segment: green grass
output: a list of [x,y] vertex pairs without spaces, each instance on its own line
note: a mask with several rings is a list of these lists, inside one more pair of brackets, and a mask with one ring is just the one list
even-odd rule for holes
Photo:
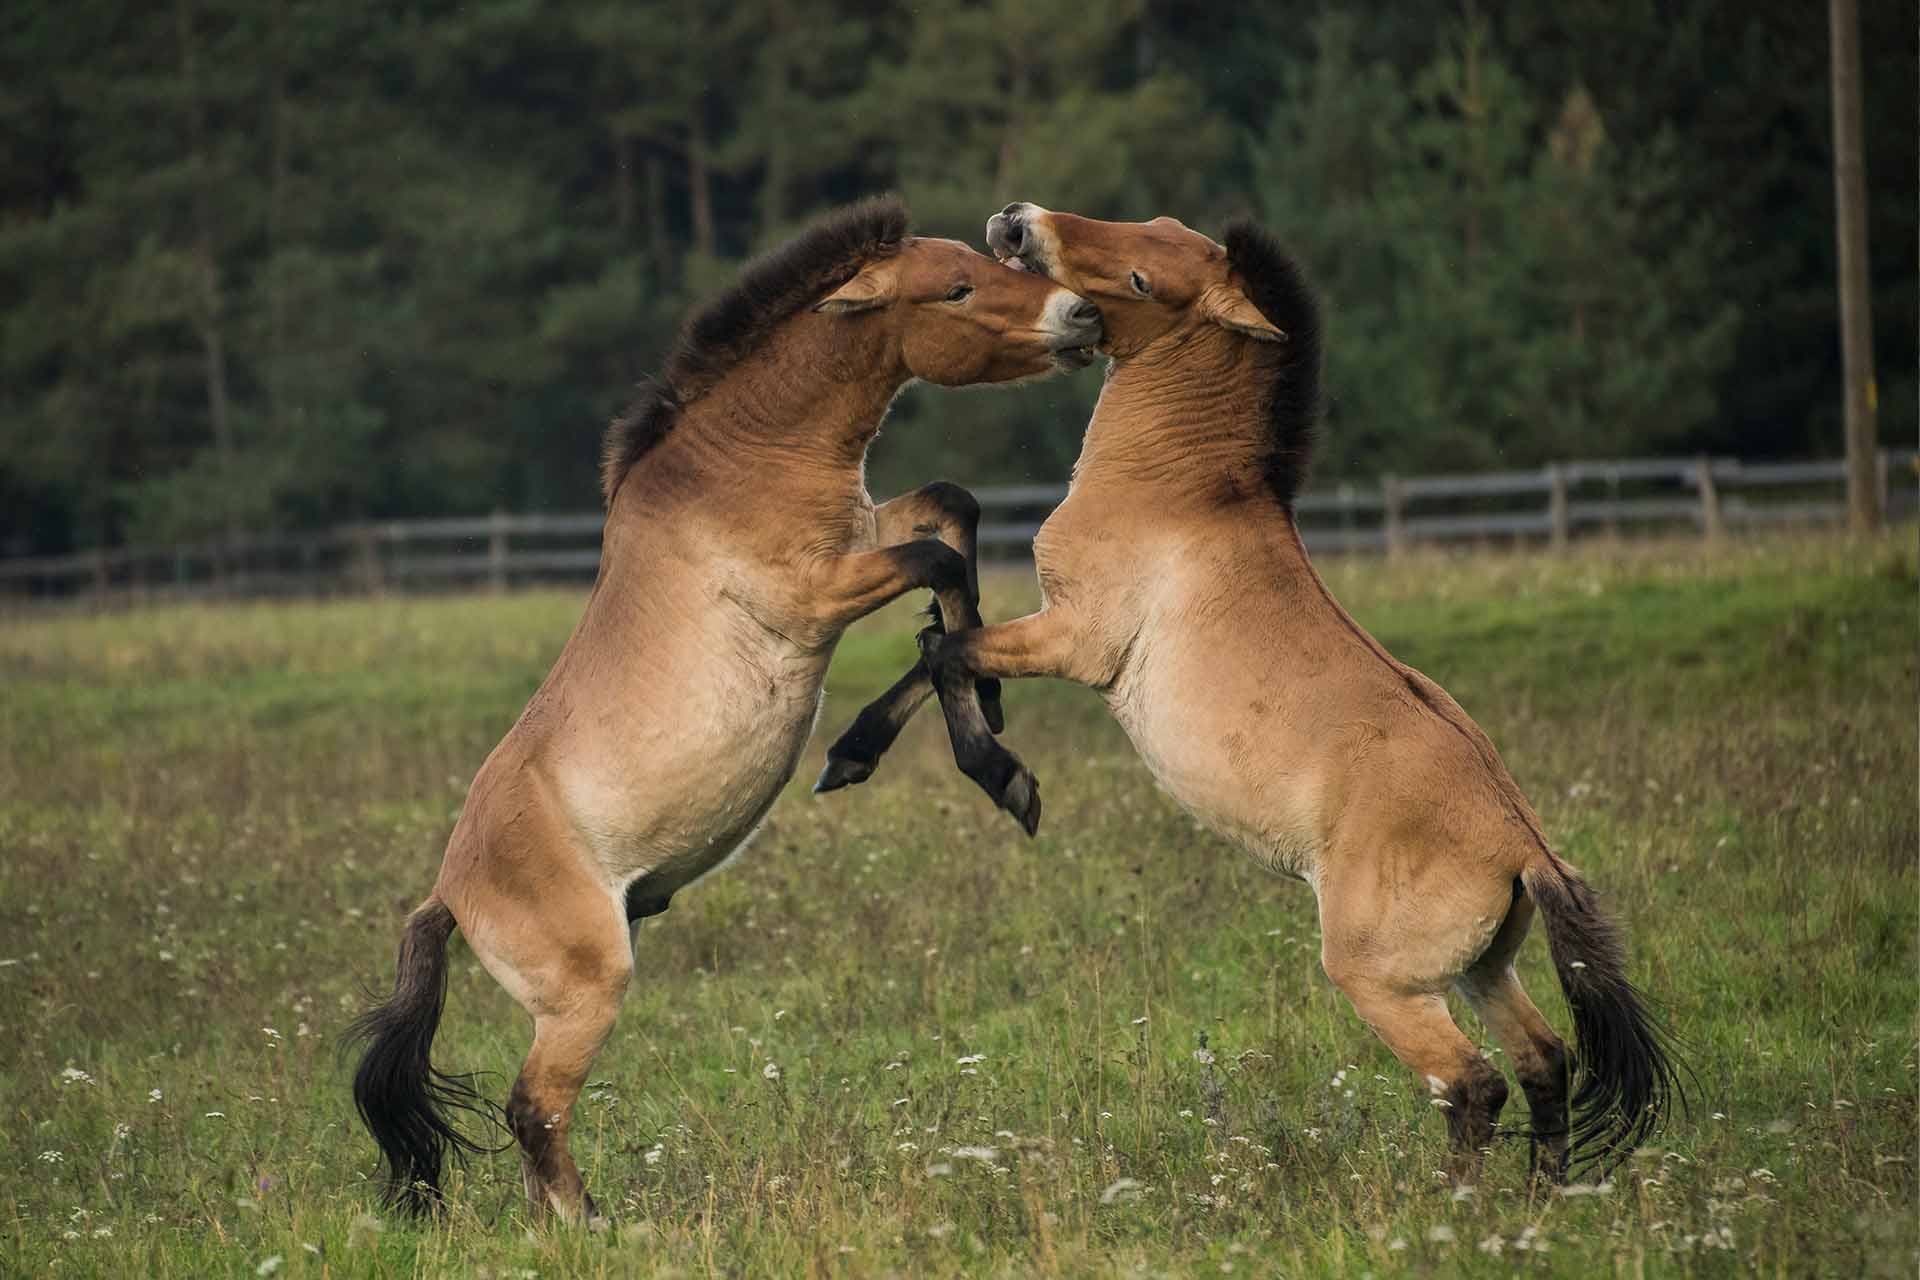
[[[615,1231],[529,1230],[512,1154],[481,1159],[453,1183],[454,1214],[426,1229],[380,1216],[334,1041],[368,986],[389,983],[400,919],[429,886],[466,782],[566,640],[579,593],[227,607],[13,622],[0,635],[0,1275],[253,1275],[416,1275],[1468,1274],[1913,1274],[1916,1264],[1916,595],[1912,530],[1885,544],[1780,539],[1708,557],[1692,547],[1584,548],[1568,558],[1498,554],[1329,563],[1333,589],[1394,651],[1446,684],[1493,736],[1557,842],[1628,921],[1635,974],[1669,1011],[1702,1081],[1694,1112],[1595,1194],[1528,1196],[1522,1142],[1496,1150],[1474,1195],[1449,1194],[1440,1118],[1319,972],[1312,895],[1259,872],[1159,793],[1093,696],[1054,685],[1009,688],[1009,738],[1042,777],[1047,820],[1032,844],[951,769],[937,718],[924,714],[869,786],[818,801],[805,792],[829,736],[911,656],[908,608],[855,629],[836,659],[820,738],[750,854],[642,929],[637,983],[581,1106],[574,1146]],[[457,941],[441,1061],[487,1072],[502,1095],[528,1040],[525,1019]],[[1523,977],[1556,1026],[1569,1023],[1538,936],[1523,951]],[[1031,601],[1023,578],[989,577],[989,616],[1011,616]]]

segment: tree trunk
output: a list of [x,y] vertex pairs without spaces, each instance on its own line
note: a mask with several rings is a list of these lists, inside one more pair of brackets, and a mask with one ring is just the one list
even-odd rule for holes
[[716,243],[712,201],[709,148],[703,102],[695,105],[688,124],[687,158],[690,210],[695,252],[710,258],[715,253]]
[[270,433],[275,440],[281,439],[284,422],[284,368],[286,345],[286,300],[281,260],[285,247],[285,211],[290,149],[287,97],[288,25],[289,0],[276,0],[269,86],[269,105],[271,140],[270,185],[267,218],[267,280],[269,319],[269,346],[266,384]]
[[222,528],[227,546],[237,543],[239,533],[232,503],[238,481],[229,404],[225,346],[222,328],[223,299],[215,242],[206,121],[200,94],[197,42],[189,0],[180,0],[176,7],[176,22],[193,173],[192,210],[197,261],[202,291],[200,329],[210,423],[222,486]]
[[1844,377],[1845,440],[1848,465],[1849,526],[1857,534],[1879,529],[1882,518],[1875,472],[1877,397],[1874,375],[1867,249],[1866,199],[1862,139],[1858,0],[1830,0],[1835,201],[1838,273]]
[[1015,45],[1008,50],[1012,63],[1007,101],[1007,114],[997,158],[994,191],[996,205],[1018,198],[1020,145],[1026,124],[1026,105],[1031,83],[1030,68],[1024,48]]
[[635,218],[636,195],[634,173],[634,138],[616,127],[612,135],[614,158],[614,188],[615,222],[621,244],[629,242]]
[[1488,109],[1482,93],[1480,31],[1476,26],[1469,33],[1464,52],[1464,93],[1460,106],[1467,124],[1469,155],[1468,195],[1464,243],[1466,273],[1470,278],[1479,257],[1481,238],[1481,205],[1490,184],[1486,139]]
[[651,268],[656,279],[664,279],[668,270],[670,250],[667,215],[666,169],[663,157],[657,149],[649,147],[645,156],[645,181],[647,248]]
[[766,87],[767,121],[765,167],[760,193],[760,221],[763,232],[770,232],[784,224],[788,215],[787,196],[792,180],[791,150],[789,142],[793,35],[791,14],[786,0],[768,0],[769,27],[763,45],[763,55],[766,60]]

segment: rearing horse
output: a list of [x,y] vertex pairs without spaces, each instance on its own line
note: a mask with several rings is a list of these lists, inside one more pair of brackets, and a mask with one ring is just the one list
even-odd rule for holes
[[567,1142],[573,1104],[611,1028],[633,971],[637,922],[745,846],[794,768],[815,721],[829,660],[846,626],[912,588],[933,588],[948,622],[979,626],[972,554],[978,507],[958,486],[935,484],[875,508],[863,484],[864,457],[894,396],[913,378],[945,385],[1010,382],[1085,363],[1100,333],[1096,311],[1069,291],[949,241],[909,237],[906,209],[887,199],[845,209],[744,270],[735,288],[689,320],[662,376],[608,432],[602,476],[608,509],[599,574],[580,621],[544,682],[474,779],[433,890],[404,925],[394,994],[355,1025],[368,1044],[354,1080],[355,1101],[389,1168],[388,1198],[415,1212],[436,1205],[445,1154],[476,1148],[453,1127],[451,1111],[488,1109],[467,1081],[434,1070],[428,1057],[445,996],[447,939],[457,926],[482,964],[534,1019],[534,1042],[505,1107],[535,1212],[598,1221]]
[[[1531,1105],[1535,1171],[1557,1181],[1568,1170],[1570,1055],[1523,990],[1512,963],[1537,910],[1573,1017],[1580,1056],[1572,1135],[1575,1156],[1617,1157],[1650,1134],[1679,1090],[1675,1064],[1645,1001],[1628,980],[1621,934],[1580,877],[1550,849],[1537,818],[1484,733],[1437,683],[1395,659],[1338,604],[1310,563],[1292,514],[1319,406],[1318,305],[1293,264],[1257,227],[1235,224],[1220,245],[1167,217],[1142,224],[1107,223],[1016,203],[988,221],[993,251],[1096,302],[1107,330],[1100,349],[1113,360],[1065,500],[1040,529],[1033,548],[1045,606],[1038,614],[976,631],[923,635],[923,655],[945,707],[959,767],[1031,828],[1026,771],[991,734],[974,693],[974,679],[1055,676],[1097,688],[1157,779],[1197,817],[1271,869],[1306,881],[1319,899],[1323,968],[1360,1016],[1444,1106],[1460,1176],[1472,1176],[1509,1091],[1501,1072],[1453,1024],[1445,993],[1460,991],[1505,1048]],[[913,707],[905,699],[880,699],[830,755],[853,753],[864,772]]]

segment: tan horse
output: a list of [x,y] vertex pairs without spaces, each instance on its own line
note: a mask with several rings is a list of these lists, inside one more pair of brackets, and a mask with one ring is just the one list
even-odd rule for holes
[[793,770],[815,721],[829,659],[846,626],[910,589],[932,587],[947,618],[979,625],[972,555],[977,508],[962,489],[936,484],[875,508],[863,484],[864,455],[894,397],[911,378],[947,385],[1012,382],[1085,362],[1100,330],[1092,307],[1041,277],[1008,269],[957,242],[909,237],[904,208],[886,200],[846,209],[745,270],[735,288],[689,320],[662,376],[609,431],[603,475],[608,509],[600,573],[579,623],[544,683],[475,777],[433,890],[405,924],[394,994],[357,1024],[368,1045],[354,1081],[355,1100],[388,1165],[390,1198],[414,1212],[436,1204],[446,1152],[478,1149],[452,1126],[452,1111],[488,1108],[466,1079],[438,1073],[428,1059],[444,996],[447,940],[456,925],[489,972],[534,1018],[534,1042],[505,1109],[535,1211],[598,1220],[567,1143],[571,1111],[633,975],[636,923],[744,847]]
[[[1537,909],[1574,1019],[1582,1072],[1572,1132],[1579,1157],[1614,1158],[1649,1134],[1680,1089],[1662,1031],[1627,978],[1621,936],[1581,879],[1551,851],[1533,812],[1485,735],[1443,688],[1390,656],[1333,598],[1309,561],[1291,514],[1319,404],[1318,306],[1291,262],[1255,227],[1229,227],[1224,247],[1170,219],[1114,225],[1016,203],[989,221],[990,247],[1099,305],[1112,364],[1065,501],[1040,530],[1033,549],[1046,607],[1026,619],[922,641],[963,768],[1023,820],[1027,786],[1010,796],[989,784],[1025,772],[993,738],[972,695],[971,678],[1053,676],[1099,689],[1157,779],[1200,819],[1273,870],[1304,880],[1318,895],[1325,971],[1361,1016],[1445,1107],[1459,1176],[1473,1176],[1509,1090],[1502,1076],[1452,1022],[1445,993],[1462,993],[1504,1047],[1529,1098],[1535,1172],[1560,1180],[1568,1169],[1570,1055],[1523,990],[1512,963]],[[864,718],[884,723],[903,708],[880,706]]]

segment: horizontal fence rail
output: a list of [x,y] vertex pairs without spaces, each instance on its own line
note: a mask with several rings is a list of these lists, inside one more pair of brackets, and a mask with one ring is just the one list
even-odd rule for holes
[[[1555,547],[1594,533],[1688,533],[1712,540],[1746,528],[1844,521],[1845,460],[1749,463],[1733,458],[1573,461],[1522,471],[1382,478],[1373,488],[1345,484],[1300,495],[1294,507],[1303,538],[1314,553],[1398,553],[1424,543],[1542,542]],[[155,548],[124,548],[46,557],[0,559],[0,602],[93,598],[155,599],[484,586],[496,589],[534,581],[591,579],[599,564],[602,513],[517,514],[498,512],[484,516],[360,522],[311,533]],[[1009,485],[974,489],[983,513],[977,541],[983,558],[1024,558],[1044,518],[1067,496],[1065,485]],[[1883,510],[1896,519],[1920,509],[1920,457],[1914,450],[1881,450],[1876,461]]]

